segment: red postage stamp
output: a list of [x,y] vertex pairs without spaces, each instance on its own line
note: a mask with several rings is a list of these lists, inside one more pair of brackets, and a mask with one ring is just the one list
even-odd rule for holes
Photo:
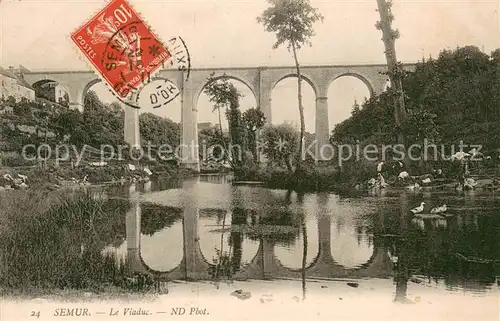
[[124,98],[142,86],[152,73],[159,69],[166,60],[170,59],[171,55],[164,45],[158,39],[141,18],[125,0],[113,0],[89,21],[71,35],[72,39],[116,93],[120,97]]

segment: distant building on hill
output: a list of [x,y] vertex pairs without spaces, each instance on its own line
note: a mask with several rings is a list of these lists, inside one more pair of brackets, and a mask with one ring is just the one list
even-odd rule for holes
[[[5,75],[11,79],[17,79],[17,84],[21,87],[21,91],[26,91],[25,88],[29,89],[29,93],[24,93],[28,101],[33,101],[37,98],[42,98],[49,101],[54,102],[67,107],[69,106],[69,92],[66,87],[53,80],[42,80],[37,82],[31,86],[29,84],[24,78],[24,73],[31,71],[25,67],[21,65],[17,68],[9,67],[9,70],[0,68],[0,75],[2,70]],[[17,101],[21,101],[22,99],[12,95]],[[7,95],[5,99],[7,101]]]
[[203,123],[198,123],[198,130],[209,129],[213,127],[213,124],[210,122],[201,122]]
[[12,106],[9,106],[5,104],[0,104],[0,114],[4,114],[13,113],[14,110]]
[[58,103],[64,106],[69,106],[69,96],[66,88],[55,81],[45,82],[35,85],[35,91],[36,97],[44,98],[50,101]]
[[13,98],[16,102],[25,101],[35,101],[35,91],[26,81],[21,75],[17,75],[11,66],[8,71],[0,66],[0,99],[5,102]]

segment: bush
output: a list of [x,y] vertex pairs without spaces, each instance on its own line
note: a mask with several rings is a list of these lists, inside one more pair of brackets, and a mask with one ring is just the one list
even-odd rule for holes
[[261,181],[265,183],[265,185],[271,188],[286,189],[298,191],[311,191],[334,190],[339,187],[339,182],[338,177],[339,173],[337,169],[332,166],[322,167],[304,167],[300,173],[293,173],[283,168],[275,168],[269,167],[260,169],[244,167],[242,173],[235,173],[238,180],[246,180]]
[[377,173],[376,171],[377,163],[375,162],[371,162],[364,160],[359,161],[346,163],[340,168],[337,179],[343,186],[354,187],[357,183],[366,181],[371,178],[376,177]]
[[259,167],[253,164],[249,164],[249,165],[246,164],[242,166],[241,167],[234,170],[234,175],[236,179],[241,181],[254,180],[259,176]]
[[1,155],[0,154],[1,160],[0,164],[3,166],[10,167],[15,167],[32,166],[36,164],[36,161],[28,160],[27,160],[17,153],[11,153],[7,154]]

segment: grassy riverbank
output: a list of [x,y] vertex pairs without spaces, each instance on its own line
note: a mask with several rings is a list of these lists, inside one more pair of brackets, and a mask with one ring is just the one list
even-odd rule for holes
[[[49,166],[45,169],[40,167],[9,167],[0,168],[0,186],[4,186],[10,182],[2,177],[6,174],[9,174],[16,179],[18,174],[26,175],[28,178],[27,184],[30,188],[37,189],[44,189],[49,186],[70,184],[72,179],[81,180],[87,175],[89,184],[102,184],[116,181],[123,177],[124,179],[128,180],[134,177],[143,177],[147,176],[145,172],[138,170],[133,171],[123,164],[115,164],[102,167],[95,167],[84,165],[73,168],[69,167],[61,167]],[[148,167],[153,173],[152,177],[167,178],[181,178],[195,176],[198,174],[191,170],[177,167],[177,166],[167,164],[165,165],[153,165]]]
[[142,291],[152,287],[152,280],[147,280],[139,287],[133,278],[129,279],[124,263],[119,264],[114,257],[102,254],[105,246],[119,246],[125,238],[126,233],[124,216],[131,206],[127,200],[105,200],[93,197],[89,194],[62,196],[56,193],[37,190],[12,190],[0,194],[0,266],[0,291],[2,295],[10,294],[27,295],[62,290],[78,290],[96,293],[108,292],[112,288],[119,292]]
[[24,302],[32,300],[35,302],[39,301],[41,303],[47,300],[59,302],[77,302],[79,303],[100,301],[104,300],[108,301],[129,302],[134,301],[138,302],[153,301],[158,298],[159,295],[166,294],[168,288],[164,287],[162,291],[158,291],[153,288],[148,288],[141,291],[110,285],[103,285],[99,287],[77,289],[65,288],[67,289],[53,288],[47,288],[35,287],[19,289],[15,288],[8,288],[0,287],[0,295],[4,300],[8,300]]

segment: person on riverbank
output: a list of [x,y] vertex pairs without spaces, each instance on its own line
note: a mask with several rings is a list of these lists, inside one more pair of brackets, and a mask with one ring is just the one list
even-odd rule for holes
[[442,169],[438,169],[433,171],[434,173],[434,178],[437,179],[444,179],[445,177],[445,176],[442,171]]
[[378,163],[377,166],[377,173],[381,174],[383,169],[384,162],[382,161]]
[[388,184],[386,183],[384,178],[382,174],[380,173],[378,173],[377,178],[377,187],[382,188],[388,187],[387,186]]

